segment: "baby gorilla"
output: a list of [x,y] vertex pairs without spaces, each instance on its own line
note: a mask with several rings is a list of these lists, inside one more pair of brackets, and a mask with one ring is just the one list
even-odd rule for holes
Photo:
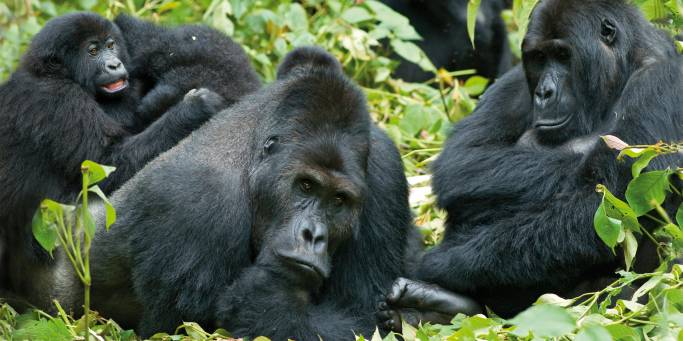
[[143,87],[148,88],[138,111],[139,116],[153,120],[178,101],[189,90],[195,88],[208,88],[225,98],[225,106],[232,104],[244,95],[260,88],[260,81],[242,47],[220,32],[207,26],[197,25],[186,25],[174,28],[163,27],[123,14],[115,18],[115,23],[121,30],[132,58],[132,76],[143,81]]
[[[159,331],[172,331],[183,321],[196,321],[207,327],[220,326],[239,336],[267,335],[275,340],[318,340],[318,334],[326,340],[353,339],[353,332],[371,334],[375,327],[374,300],[399,276],[404,275],[405,257],[413,231],[407,197],[407,185],[398,151],[387,136],[371,123],[362,91],[345,77],[338,61],[321,49],[308,47],[292,51],[278,69],[278,81],[240,100],[165,154],[154,160],[111,197],[119,218],[110,231],[98,230],[92,249],[93,308],[124,325],[135,327],[144,337]],[[72,276],[72,283],[62,283],[69,266],[61,254],[57,266],[52,269],[53,293],[66,307],[75,308],[81,306],[79,281]]]
[[[49,198],[62,202],[71,202],[81,188],[80,163],[88,159],[118,168],[102,187],[105,192],[111,192],[132,176],[150,160],[174,145],[216,113],[218,108],[224,106],[224,99],[211,91],[203,89],[189,93],[152,124],[147,124],[134,114],[139,103],[137,81],[130,77],[126,68],[129,58],[125,42],[118,27],[100,16],[89,13],[74,13],[51,20],[34,38],[19,67],[7,82],[0,87],[0,203],[0,236],[4,245],[0,275],[3,287],[9,286],[20,294],[43,291],[37,289],[43,284],[24,274],[35,272],[47,265],[47,254],[34,242],[30,226],[31,219],[41,200]],[[36,304],[42,307],[51,304],[42,297],[28,297]]]

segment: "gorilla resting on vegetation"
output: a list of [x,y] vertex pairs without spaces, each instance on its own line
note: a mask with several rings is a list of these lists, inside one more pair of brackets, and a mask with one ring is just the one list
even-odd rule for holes
[[227,106],[235,102],[244,95],[260,88],[260,81],[242,47],[220,32],[207,26],[195,25],[187,25],[174,28],[166,28],[122,14],[115,19],[115,23],[121,30],[131,56],[132,77],[140,80],[146,94],[138,111],[138,115],[145,118],[156,118],[181,99],[190,89],[205,88],[215,92],[223,97]]
[[[318,334],[326,340],[353,339],[353,331],[370,335],[375,326],[374,303],[396,277],[404,274],[404,258],[414,237],[401,158],[391,140],[370,122],[363,93],[343,75],[341,66],[332,56],[317,48],[301,48],[290,53],[279,68],[277,82],[249,96],[221,113],[174,148],[150,163],[111,197],[119,218],[109,232],[98,231],[92,248],[93,308],[125,325],[136,326],[142,335],[174,330],[181,321],[197,321],[208,327],[218,325],[240,336],[268,335],[274,339],[318,340]],[[53,283],[54,295],[69,307],[79,307],[81,297],[75,276],[72,284]],[[63,256],[54,269],[55,281],[65,278],[61,270],[70,268]]]
[[[611,134],[631,143],[642,144],[683,140],[683,61],[675,50],[671,39],[644,19],[639,10],[623,1],[607,0],[545,0],[534,10],[523,46],[523,65],[512,70],[487,91],[475,112],[457,124],[434,168],[434,186],[439,205],[448,211],[447,231],[442,243],[426,253],[419,267],[418,278],[459,293],[470,295],[502,316],[509,316],[530,305],[539,295],[550,292],[568,296],[612,276],[621,263],[598,237],[593,227],[593,217],[602,197],[595,192],[596,184],[603,184],[622,197],[631,178],[629,164],[617,162],[616,153],[601,143],[599,135]],[[451,316],[460,310],[473,308],[455,299],[443,299],[443,293],[414,281],[402,279],[395,283],[382,316],[394,324],[403,310],[410,307],[426,311],[443,310]],[[682,156],[653,160],[652,168],[674,167],[681,164]],[[640,248],[636,268],[656,259],[644,259]]]
[[[208,89],[192,90],[151,123],[137,116],[140,88],[136,78],[130,77],[126,67],[129,59],[125,41],[118,27],[100,16],[88,13],[76,13],[53,19],[35,36],[18,69],[0,89],[0,236],[5,244],[4,257],[0,265],[4,286],[10,286],[20,294],[32,291],[32,286],[40,286],[40,282],[31,282],[24,274],[47,264],[46,253],[34,242],[30,226],[31,218],[42,199],[49,198],[63,202],[73,201],[81,186],[80,165],[85,159],[116,166],[117,170],[103,186],[105,193],[114,190],[152,159],[174,145],[225,106],[223,98]],[[254,88],[258,82],[248,78]],[[8,273],[17,274],[8,279]]]
[[[381,0],[386,4],[409,19],[411,24],[424,40],[417,42],[437,68],[443,68],[450,70],[476,69],[478,74],[493,80],[508,70],[512,65],[512,55],[509,47],[506,26],[500,14],[507,4],[501,0],[482,0],[476,24],[475,37],[475,48],[473,48],[467,33],[467,6],[468,0]],[[407,81],[419,82],[434,78],[431,74],[422,70],[418,65],[403,61],[395,72],[396,76]]]

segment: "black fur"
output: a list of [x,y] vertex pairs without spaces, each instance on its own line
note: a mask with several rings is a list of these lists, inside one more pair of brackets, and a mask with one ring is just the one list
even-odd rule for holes
[[[476,69],[478,74],[493,80],[511,68],[512,64],[512,56],[509,45],[505,23],[501,17],[501,13],[505,6],[504,0],[486,0],[481,2],[475,32],[475,48],[473,48],[467,33],[467,0],[381,0],[386,4],[409,19],[411,24],[424,40],[417,42],[437,68],[444,68],[451,71],[467,69]],[[419,66],[403,60],[394,75],[407,81],[420,82],[433,78],[434,76],[422,70]]]
[[[547,0],[540,3],[533,13],[524,45],[524,65],[511,70],[487,91],[473,114],[456,124],[442,154],[434,164],[434,187],[440,206],[449,212],[445,240],[426,254],[420,267],[418,278],[436,283],[456,292],[470,294],[505,317],[524,309],[542,293],[570,294],[580,283],[611,275],[619,265],[617,259],[600,240],[593,229],[593,217],[601,199],[594,186],[601,183],[622,198],[630,178],[630,164],[617,162],[616,152],[608,149],[597,136],[611,134],[636,145],[683,139],[683,63],[669,38],[644,19],[638,9],[622,1],[596,0],[587,1]],[[541,119],[562,117],[566,111],[571,119],[558,130],[539,126]],[[680,156],[655,159],[651,168],[674,167],[681,164]],[[612,40],[609,29],[601,30],[602,20],[610,20],[616,27],[616,36]],[[544,79],[546,70],[560,76]]]
[[242,47],[220,32],[207,26],[197,25],[186,25],[173,28],[167,28],[123,14],[117,17],[114,22],[121,30],[132,58],[132,76],[141,80],[145,89],[149,89],[138,111],[138,116],[153,120],[182,98],[185,93],[194,88],[206,88],[222,96],[225,100],[225,106],[230,105],[246,94],[257,90],[260,86],[260,81]]
[[[216,117],[177,146],[149,164],[112,196],[112,201],[118,212],[118,221],[109,232],[99,231],[93,246],[93,306],[102,314],[136,326],[144,336],[159,331],[173,331],[181,321],[198,321],[208,328],[216,324],[240,336],[268,335],[274,339],[317,340],[319,334],[326,340],[353,339],[353,331],[370,335],[374,328],[374,301],[403,270],[409,239],[414,237],[408,201],[408,190],[399,154],[389,138],[371,123],[362,92],[342,74],[340,64],[319,48],[302,48],[292,52],[283,63],[275,83],[245,98]],[[273,253],[282,249],[282,236],[295,235],[289,229],[310,217],[297,213],[311,205],[301,202],[297,174],[318,171],[325,176],[341,176],[351,189],[342,213],[327,208],[320,221],[332,218],[336,222],[328,226],[330,263],[321,267],[327,276],[324,280],[304,275],[282,264]],[[78,295],[74,295],[72,306],[78,306]]]
[[[101,187],[106,192],[111,192],[134,174],[150,160],[170,148],[213,115],[224,103],[220,96],[205,89],[193,92],[177,103],[153,123],[146,123],[135,114],[139,101],[139,87],[135,78],[129,77],[126,70],[129,60],[125,41],[118,27],[106,19],[92,13],[75,13],[52,19],[34,38],[19,67],[7,82],[0,87],[0,196],[0,234],[6,244],[0,277],[7,279],[8,273],[13,273],[9,285],[20,294],[32,291],[32,287],[42,285],[25,274],[46,265],[46,255],[32,239],[30,221],[42,198],[49,198],[62,202],[72,202],[81,187],[80,163],[87,159],[118,168]],[[117,80],[127,80],[129,86],[119,91],[107,92],[103,85]]]

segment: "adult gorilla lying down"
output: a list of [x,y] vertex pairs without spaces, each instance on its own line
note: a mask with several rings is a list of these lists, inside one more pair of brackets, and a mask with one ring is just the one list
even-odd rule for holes
[[[419,267],[418,278],[456,292],[470,295],[500,315],[510,316],[530,305],[539,295],[549,292],[572,296],[584,290],[592,290],[611,278],[621,262],[598,237],[593,227],[593,217],[602,197],[594,191],[597,184],[603,184],[622,198],[631,177],[629,164],[616,161],[616,153],[601,143],[599,135],[611,134],[631,143],[641,144],[683,140],[683,63],[670,38],[647,22],[638,10],[624,1],[608,0],[544,0],[534,10],[523,46],[523,67],[516,67],[488,90],[475,112],[457,124],[434,168],[434,187],[440,206],[449,212],[444,241],[425,255]],[[396,282],[380,315],[393,328],[404,311],[409,319],[421,318],[420,312],[443,313],[442,317],[450,318],[457,312],[474,308],[456,296],[449,296],[437,287],[402,279]],[[636,258],[636,271],[646,271],[658,260],[647,249],[652,243],[643,243]],[[677,167],[683,159],[680,155],[656,158],[651,166],[655,168]]]
[[[125,325],[135,326],[144,337],[158,331],[172,331],[183,320],[224,327],[239,336],[267,335],[276,339],[317,340],[319,335],[328,340],[353,339],[353,332],[371,334],[376,324],[374,314],[375,296],[382,294],[395,278],[404,274],[404,258],[413,231],[407,197],[407,186],[399,154],[387,136],[371,123],[362,92],[343,75],[341,66],[332,56],[316,48],[301,48],[290,53],[278,69],[278,81],[222,112],[174,148],[153,161],[111,197],[119,218],[109,232],[98,231],[92,248],[93,308]],[[53,272],[53,295],[72,308],[80,307],[80,287],[62,254]],[[60,282],[71,277],[71,283]]]

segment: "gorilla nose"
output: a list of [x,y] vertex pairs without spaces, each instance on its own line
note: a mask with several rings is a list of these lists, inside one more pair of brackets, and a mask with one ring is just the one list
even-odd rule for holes
[[306,226],[301,229],[301,240],[305,248],[310,250],[317,254],[322,254],[327,251],[328,237],[327,228],[322,224],[318,223],[314,223]]
[[106,66],[109,70],[113,71],[117,71],[122,65],[123,64],[119,61],[110,61],[109,63],[108,61]]
[[538,85],[536,89],[534,94],[534,98],[536,106],[542,109],[544,108],[554,101],[556,90],[555,82],[549,77],[545,77]]

